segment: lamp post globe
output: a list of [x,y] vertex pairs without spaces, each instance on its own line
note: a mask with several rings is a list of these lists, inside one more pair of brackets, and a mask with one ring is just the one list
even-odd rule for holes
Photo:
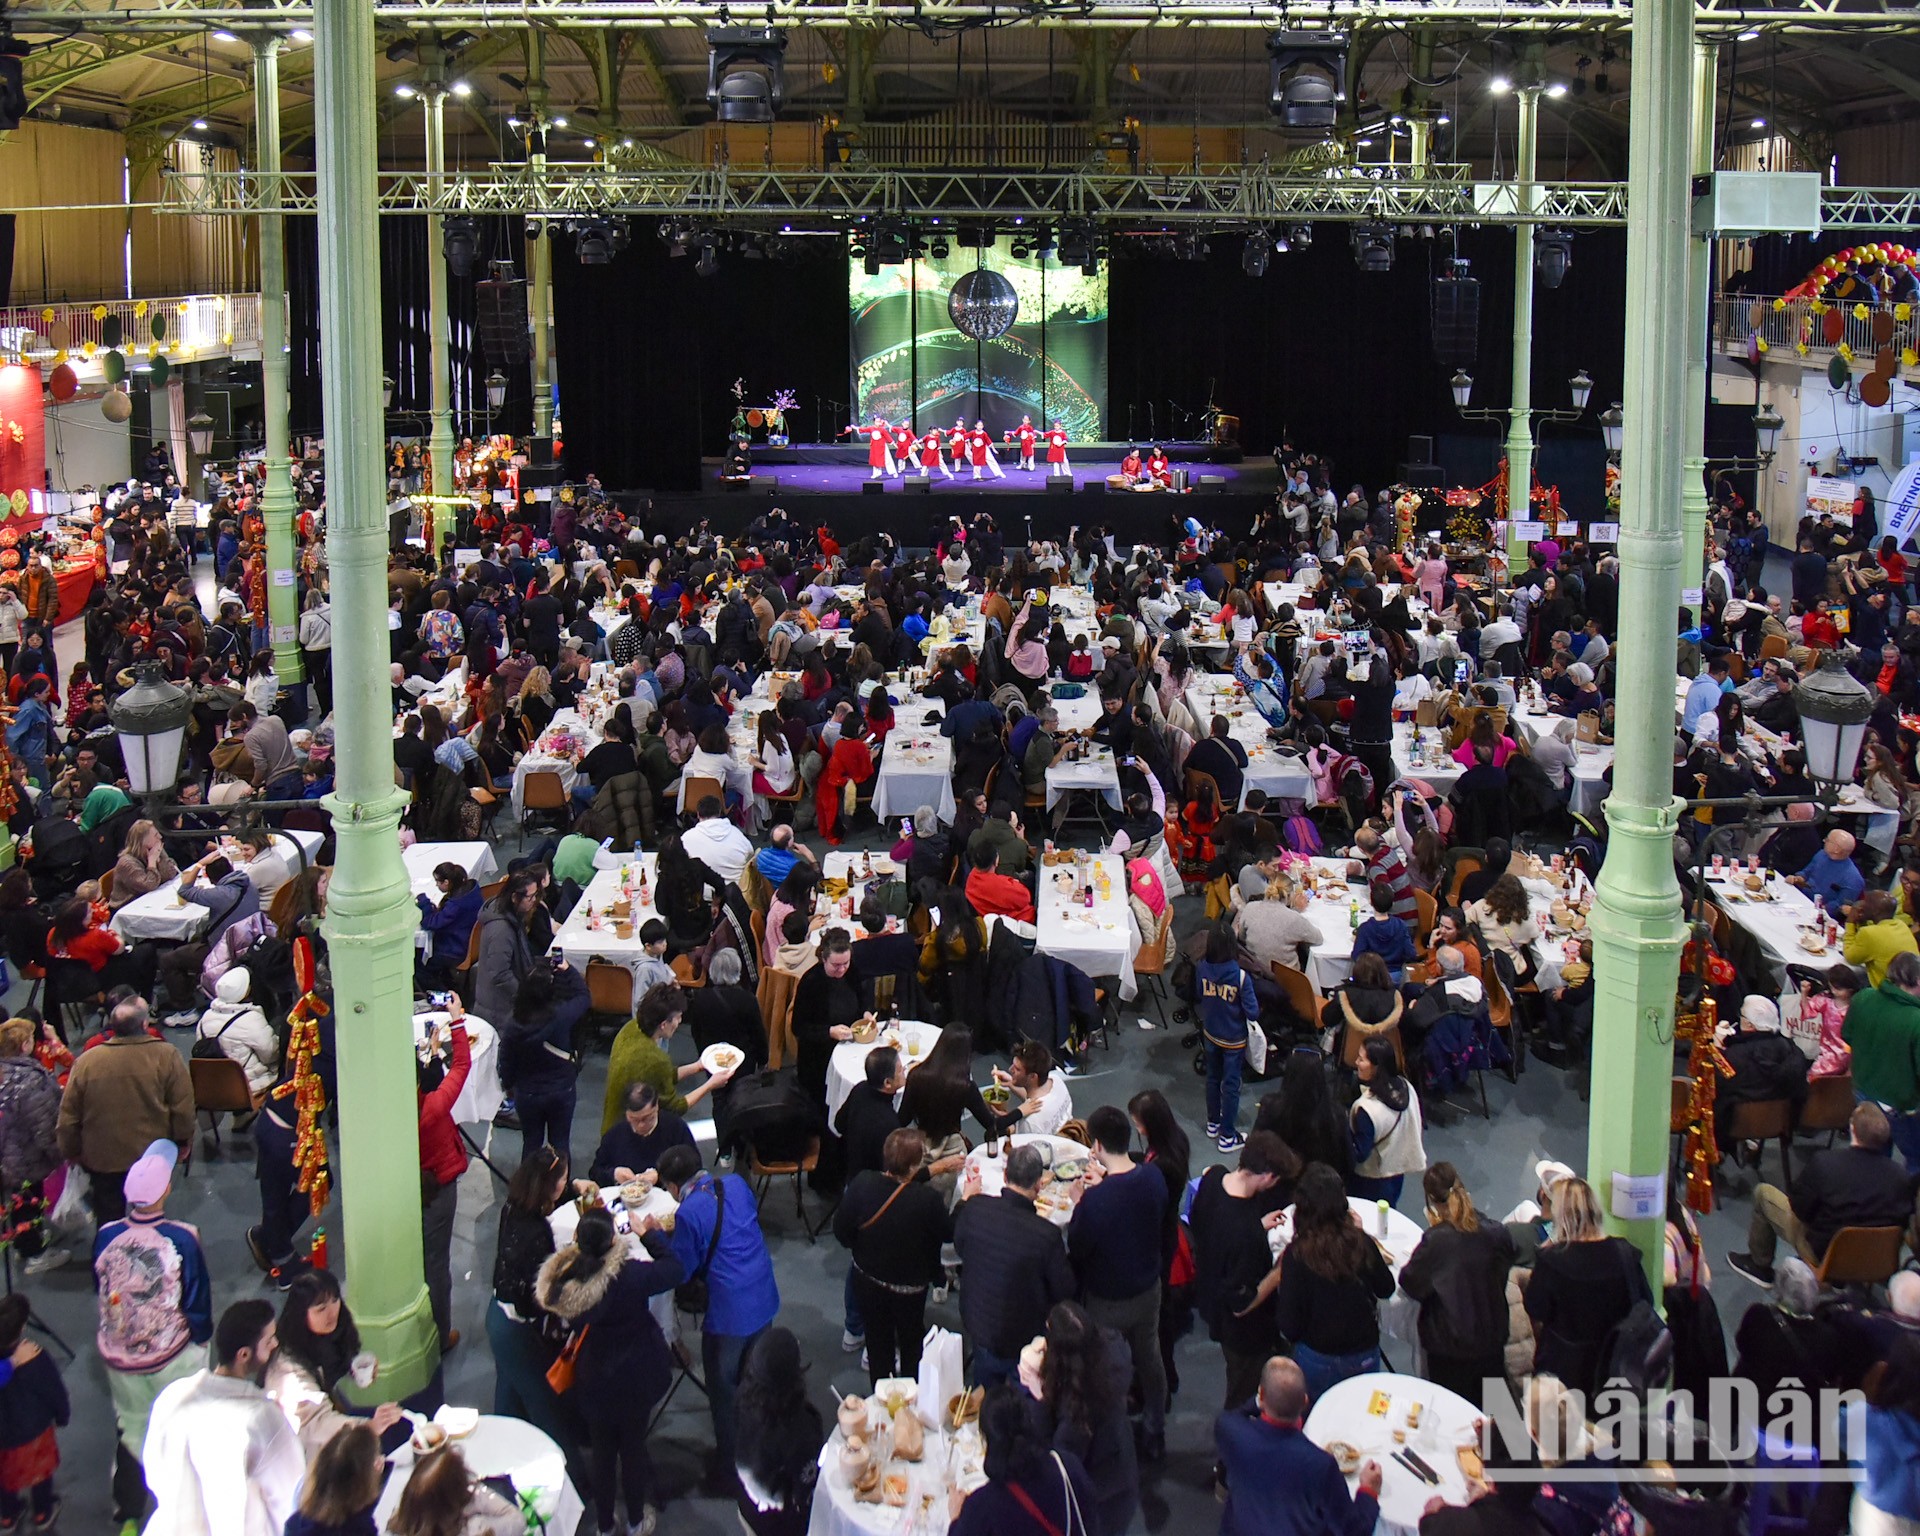
[[1463,411],[1469,406],[1474,380],[1464,369],[1456,369],[1449,382],[1449,386],[1456,409]]
[[171,793],[178,781],[185,731],[192,714],[192,695],[168,680],[159,662],[137,663],[134,684],[109,705],[109,719],[119,736],[129,784],[134,794],[152,800]]
[[1784,420],[1770,404],[1764,404],[1752,414],[1759,456],[1763,463],[1770,463],[1775,455],[1779,436],[1785,425]]
[[1829,651],[1820,667],[1796,684],[1792,694],[1800,719],[1809,775],[1819,784],[1837,790],[1854,780],[1869,721],[1875,707],[1874,694],[1846,671],[1836,653]]

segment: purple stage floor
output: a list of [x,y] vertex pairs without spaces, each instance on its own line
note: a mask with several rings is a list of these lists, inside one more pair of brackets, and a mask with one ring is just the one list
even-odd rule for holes
[[[754,467],[755,479],[777,478],[779,492],[795,494],[859,494],[871,475],[865,464],[780,463]],[[984,478],[976,482],[966,470],[947,481],[937,471],[931,476],[932,494],[938,497],[944,489],[989,494],[1044,494],[1047,477],[1043,468],[1030,473],[1003,462],[1004,479]],[[1221,479],[1224,492],[1257,492],[1269,485],[1277,485],[1277,473],[1271,464],[1227,464],[1172,460],[1173,469],[1187,469],[1190,483],[1197,486],[1202,474]],[[1117,462],[1073,463],[1076,490],[1118,471]],[[703,489],[719,490],[718,464],[703,465]],[[902,478],[896,475],[882,481],[890,494],[900,490]]]

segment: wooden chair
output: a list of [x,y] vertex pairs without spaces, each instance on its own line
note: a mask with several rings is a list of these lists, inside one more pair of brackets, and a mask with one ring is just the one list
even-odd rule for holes
[[1769,659],[1784,659],[1788,654],[1790,647],[1789,637],[1778,635],[1762,637],[1757,655],[1758,659],[1761,663]]
[[571,808],[570,797],[558,772],[550,770],[532,770],[527,773],[522,788],[521,830],[525,834],[536,819],[556,813],[563,822],[570,818]]
[[803,1177],[817,1169],[821,1147],[820,1136],[811,1137],[806,1151],[799,1160],[763,1161],[756,1147],[748,1142],[749,1177],[755,1181],[755,1196],[764,1215],[766,1189],[774,1177],[792,1177],[797,1214],[810,1244],[815,1243],[817,1232],[805,1215]]
[[1779,1141],[1783,1168],[1783,1186],[1790,1196],[1792,1191],[1791,1144],[1793,1126],[1793,1106],[1790,1100],[1781,1098],[1740,1103],[1734,1106],[1724,1140],[1727,1146],[1736,1149],[1746,1141],[1763,1142],[1774,1139]]
[[98,876],[98,881],[101,891],[101,898],[103,902],[110,902],[114,887],[114,872],[111,868]]
[[768,1043],[768,1068],[777,1070],[783,1063],[791,1042],[791,1018],[794,994],[799,977],[776,966],[762,965],[757,995]]
[[1414,934],[1415,945],[1422,957],[1426,955],[1426,944],[1436,925],[1439,908],[1438,900],[1429,892],[1415,888],[1413,894],[1416,906],[1416,928]]
[[1153,934],[1143,941],[1133,960],[1133,967],[1136,978],[1150,993],[1162,1028],[1167,1027],[1166,1005],[1168,996],[1164,980],[1166,969],[1166,937],[1172,926],[1174,912],[1170,899],[1167,908]]
[[722,781],[709,777],[682,777],[680,792],[680,814],[684,817],[694,816],[702,800],[709,796],[720,799],[724,805],[725,787]]
[[481,887],[483,902],[492,902],[504,889],[507,882],[507,877],[503,877],[485,884]]
[[1313,1029],[1318,1029],[1324,1002],[1308,975],[1302,970],[1274,960],[1271,964],[1271,971],[1289,1006]]
[[674,956],[670,964],[680,987],[688,989],[704,987],[707,983],[705,976],[699,972],[691,956],[686,954]]
[[1836,1133],[1849,1129],[1851,1117],[1855,1104],[1852,1076],[1849,1072],[1833,1076],[1810,1078],[1808,1084],[1808,1096],[1802,1107],[1797,1126],[1800,1132],[1828,1131],[1828,1147],[1832,1146]]
[[602,960],[589,960],[584,977],[589,1003],[586,1023],[609,1039],[634,1015],[634,976],[623,966]]
[[221,1150],[218,1116],[224,1112],[240,1114],[252,1112],[256,1107],[244,1070],[239,1062],[223,1055],[218,1057],[190,1057],[188,1062],[195,1099],[196,1112],[207,1114],[211,1149],[215,1154]]
[[1448,904],[1456,907],[1460,905],[1460,891],[1467,877],[1480,871],[1484,866],[1481,858],[1471,855],[1461,855],[1453,860],[1453,866],[1448,885]]
[[1903,1227],[1845,1227],[1834,1233],[1815,1273],[1822,1286],[1852,1284],[1872,1286],[1885,1284],[1898,1268],[1905,1235]]

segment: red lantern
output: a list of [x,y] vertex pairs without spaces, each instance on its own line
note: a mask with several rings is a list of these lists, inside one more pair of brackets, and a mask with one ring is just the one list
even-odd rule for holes
[[48,379],[48,389],[55,402],[64,403],[73,399],[78,391],[78,380],[75,371],[69,364],[63,362],[53,368]]

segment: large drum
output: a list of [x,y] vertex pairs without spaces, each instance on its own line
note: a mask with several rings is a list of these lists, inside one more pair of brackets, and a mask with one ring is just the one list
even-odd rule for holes
[[1214,417],[1212,440],[1215,445],[1224,445],[1237,443],[1241,424],[1237,416],[1217,412]]

